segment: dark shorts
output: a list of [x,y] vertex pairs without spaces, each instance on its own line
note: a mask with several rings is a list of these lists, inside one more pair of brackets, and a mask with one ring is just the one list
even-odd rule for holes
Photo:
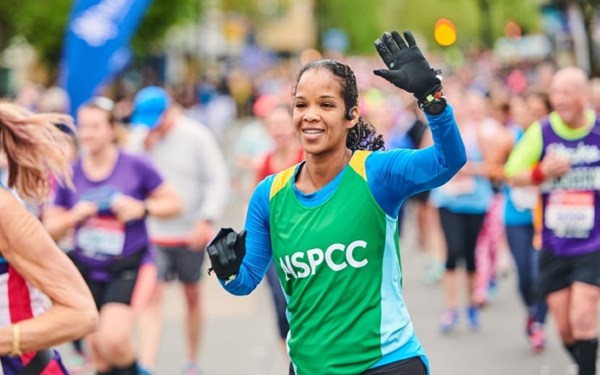
[[[362,373],[362,375],[427,375],[427,368],[419,356],[410,358],[394,362],[378,367],[370,369]],[[292,364],[290,364],[289,375],[295,375],[295,373]]]
[[161,246],[156,246],[156,256],[157,276],[160,281],[170,281],[177,278],[184,283],[196,283],[200,280],[201,276],[202,267],[205,255],[205,251],[192,251],[186,246],[175,246],[171,247]]
[[86,280],[87,285],[92,293],[94,300],[99,311],[106,303],[119,303],[127,305],[131,305],[131,299],[137,278],[138,270],[133,270],[125,271],[110,281],[106,282],[102,282]]
[[111,276],[105,281],[100,281],[92,279],[88,276],[91,270],[79,262],[76,258],[72,258],[76,266],[82,275],[91,292],[98,310],[107,303],[121,303],[127,305],[131,305],[131,299],[137,279],[139,269],[142,259],[146,252],[144,249],[127,258],[121,260],[111,266],[109,272]]
[[600,251],[583,255],[567,257],[558,257],[548,250],[542,250],[540,256],[540,270],[538,290],[541,298],[546,298],[550,293],[555,292],[568,287],[575,282],[580,282],[600,287]]

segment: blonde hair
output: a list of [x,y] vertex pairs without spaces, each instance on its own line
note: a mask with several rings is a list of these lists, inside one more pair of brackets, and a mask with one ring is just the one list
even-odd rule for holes
[[72,171],[68,158],[69,142],[69,135],[58,128],[57,124],[74,129],[72,119],[66,115],[51,113],[35,114],[14,104],[6,102],[0,102],[0,147],[6,156],[8,167],[8,186],[15,188],[21,196],[39,202],[46,199],[49,191],[52,177],[59,183],[65,182],[68,186],[72,187],[71,175]]

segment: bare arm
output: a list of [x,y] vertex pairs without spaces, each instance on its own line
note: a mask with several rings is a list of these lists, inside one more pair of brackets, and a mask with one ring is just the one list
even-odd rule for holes
[[[551,179],[565,175],[569,170],[571,166],[569,158],[555,154],[549,153],[539,162],[539,167],[544,180]],[[508,179],[509,183],[514,186],[526,186],[539,184],[541,181],[536,182],[533,178],[532,170],[525,170],[515,175]]]
[[52,239],[56,241],[65,236],[69,229],[74,227],[76,222],[74,217],[69,210],[59,206],[51,206],[44,209],[42,220],[44,226]]
[[508,183],[512,186],[518,187],[523,186],[527,186],[536,185],[533,180],[532,178],[532,174],[530,170],[526,170],[528,171],[523,171],[507,179]]
[[44,210],[42,221],[46,229],[52,238],[57,241],[66,235],[70,229],[74,228],[78,224],[90,216],[96,214],[97,210],[97,205],[92,202],[80,201],[70,210],[60,206],[50,206]]
[[[0,248],[3,256],[27,281],[47,295],[52,302],[52,306],[40,316],[20,322],[20,350],[26,352],[46,348],[85,336],[95,328],[98,314],[91,294],[80,274],[65,254],[58,248],[37,219],[26,211],[24,207],[5,190],[0,189],[0,212],[9,214],[0,215]],[[0,327],[0,355],[10,354],[12,348],[12,327]]]
[[111,208],[114,213],[121,222],[128,222],[132,220],[136,220],[143,219],[145,215],[161,218],[167,218],[179,214],[182,210],[182,203],[178,195],[173,187],[167,183],[163,183],[152,191],[146,199],[142,201],[126,195],[120,195],[115,198],[111,204]]
[[146,201],[146,205],[149,215],[154,217],[163,218],[169,217],[177,215],[182,212],[183,206],[181,200],[178,195],[173,186],[167,183],[163,183],[152,192]]

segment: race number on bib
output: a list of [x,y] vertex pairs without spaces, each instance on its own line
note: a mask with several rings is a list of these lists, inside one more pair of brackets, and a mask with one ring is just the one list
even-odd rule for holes
[[557,233],[567,233],[575,231],[582,231],[589,232],[594,227],[595,209],[594,192],[589,191],[585,192],[575,191],[557,191],[550,194],[545,212],[545,225]]
[[123,251],[125,240],[125,229],[123,224],[113,217],[92,217],[86,221],[84,225],[78,230],[77,237],[77,246],[85,252],[89,254],[108,255],[115,256],[120,255]]

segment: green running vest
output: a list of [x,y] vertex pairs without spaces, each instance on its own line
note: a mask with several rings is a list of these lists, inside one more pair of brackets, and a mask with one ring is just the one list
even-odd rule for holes
[[[346,168],[337,189],[327,201],[317,207],[304,207],[296,197],[293,185],[296,165],[276,175],[270,193],[270,227],[272,251],[279,278],[288,300],[288,317],[290,328],[288,336],[288,351],[298,375],[357,375],[368,369],[381,358],[382,280],[383,255],[386,242],[386,215],[373,196],[366,181],[365,162],[369,152],[357,150]],[[392,246],[400,258],[396,224]],[[401,288],[400,268],[394,281]]]

